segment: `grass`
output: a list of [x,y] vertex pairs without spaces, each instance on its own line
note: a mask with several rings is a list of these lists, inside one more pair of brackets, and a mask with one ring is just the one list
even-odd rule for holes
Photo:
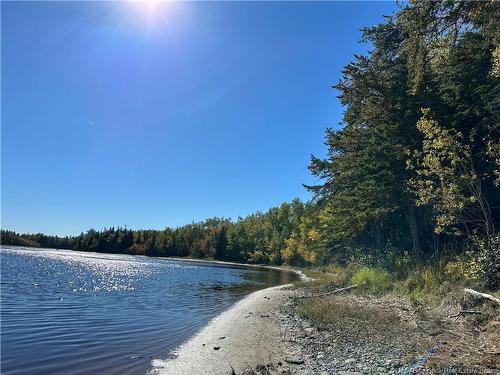
[[[353,291],[357,294],[367,293],[371,295],[378,295],[386,293],[393,293],[404,299],[415,300],[428,306],[440,310],[444,308],[453,309],[468,305],[467,299],[463,292],[464,285],[479,290],[483,289],[479,280],[465,272],[470,269],[467,259],[455,259],[425,266],[408,264],[405,272],[400,272],[398,277],[379,267],[373,267],[354,265],[343,267],[332,265],[322,267],[303,269],[304,273],[314,280],[310,282],[295,282],[296,286],[306,289],[311,294],[318,294],[337,288],[354,284],[364,284]],[[319,324],[328,324],[337,320],[347,313],[353,318],[363,318],[368,310],[361,308],[348,310],[335,303],[335,298],[325,297],[321,298],[308,298],[300,302],[298,309],[299,313],[304,317],[312,320]],[[499,297],[500,291],[491,293]]]
[[298,280],[293,284],[297,287],[305,288],[312,291],[318,290],[328,286],[335,285],[343,285],[347,276],[343,273],[346,271],[338,272],[326,272],[324,268],[305,268],[301,271],[312,280],[306,281]]
[[298,312],[300,316],[311,321],[318,326],[322,327],[334,324],[338,322],[353,321],[363,322],[372,321],[376,321],[381,324],[391,324],[399,322],[399,318],[395,314],[385,313],[372,307],[363,306],[359,304],[351,304],[344,301],[339,301],[333,298],[312,298],[301,303],[298,307]]
[[352,284],[363,284],[363,288],[373,293],[377,294],[385,292],[390,290],[393,286],[393,279],[391,275],[385,270],[380,268],[376,268],[363,266],[354,272],[351,278]]

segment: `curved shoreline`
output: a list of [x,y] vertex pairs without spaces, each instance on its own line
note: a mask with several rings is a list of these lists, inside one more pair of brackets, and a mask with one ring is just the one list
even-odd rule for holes
[[194,262],[225,265],[230,266],[234,266],[250,268],[254,268],[269,269],[283,271],[293,272],[297,274],[302,281],[311,281],[311,278],[304,274],[303,271],[295,268],[280,266],[275,266],[259,264],[254,264],[234,262],[223,261],[217,260],[209,260],[192,258],[174,257],[157,257],[158,259],[177,260],[189,262]]
[[194,336],[174,350],[175,358],[164,360],[156,359],[152,361],[153,369],[150,374],[166,375],[171,374],[181,375],[196,374],[230,374],[233,368],[237,373],[262,363],[284,361],[283,356],[286,348],[281,338],[278,314],[279,307],[293,292],[289,284],[280,286],[272,287],[253,292],[213,319]]
[[[283,362],[287,347],[281,338],[281,328],[279,314],[279,309],[294,292],[291,283],[262,289],[251,293],[215,317],[197,333],[168,354],[175,356],[169,359],[153,359],[150,374],[163,375],[174,374],[178,375],[205,374],[230,374],[233,370],[239,373],[263,363],[276,362]],[[163,259],[191,262],[215,264],[251,268],[269,269],[296,273],[303,282],[312,280],[298,269],[284,267],[188,258],[167,257]]]

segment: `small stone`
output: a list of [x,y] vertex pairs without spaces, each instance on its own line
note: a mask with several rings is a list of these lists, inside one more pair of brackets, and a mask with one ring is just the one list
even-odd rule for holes
[[304,360],[302,358],[298,357],[292,357],[288,358],[285,358],[285,362],[293,364],[297,364],[299,365],[304,363]]
[[222,347],[219,346],[214,346],[214,350],[218,350]]
[[316,357],[316,359],[322,359],[324,358],[324,354],[323,352],[319,352]]

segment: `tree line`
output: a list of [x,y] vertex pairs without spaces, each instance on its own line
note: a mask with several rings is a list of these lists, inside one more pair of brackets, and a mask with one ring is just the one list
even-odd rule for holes
[[202,257],[260,263],[315,264],[361,262],[392,267],[405,259],[418,263],[432,262],[447,256],[469,256],[480,262],[488,286],[500,286],[500,238],[498,228],[500,211],[500,2],[443,1],[411,1],[377,25],[362,29],[362,40],[372,45],[369,54],[356,56],[344,68],[341,79],[334,87],[345,110],[340,129],[328,128],[325,135],[326,158],[311,157],[309,168],[319,183],[307,187],[315,198],[305,204],[297,200],[235,221],[217,218],[173,229],[133,231],[122,228],[88,232],[79,236],[59,238],[41,235],[22,235],[2,230],[2,243],[164,256],[169,255]]
[[118,227],[98,231],[91,229],[77,236],[68,236],[64,237],[50,236],[41,233],[33,234],[22,234],[2,229],[1,236],[2,244],[9,245],[89,251],[154,256],[171,256],[204,258],[254,263],[283,264],[282,248],[297,226],[307,206],[297,199],[289,203],[285,203],[264,213],[259,212],[234,221],[223,218],[213,218],[200,222],[162,230],[134,230]]

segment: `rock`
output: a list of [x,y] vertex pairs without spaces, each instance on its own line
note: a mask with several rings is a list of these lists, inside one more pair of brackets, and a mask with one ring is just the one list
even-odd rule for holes
[[214,350],[218,350],[222,347],[219,346],[214,346]]
[[300,357],[287,357],[286,359],[285,357],[285,362],[293,364],[295,364],[299,365],[304,363],[304,360]]
[[325,356],[323,352],[319,352],[316,357],[316,359],[323,359],[324,357]]
[[315,330],[316,329],[312,327],[308,327],[304,329],[306,332],[306,333],[310,334],[314,332]]

